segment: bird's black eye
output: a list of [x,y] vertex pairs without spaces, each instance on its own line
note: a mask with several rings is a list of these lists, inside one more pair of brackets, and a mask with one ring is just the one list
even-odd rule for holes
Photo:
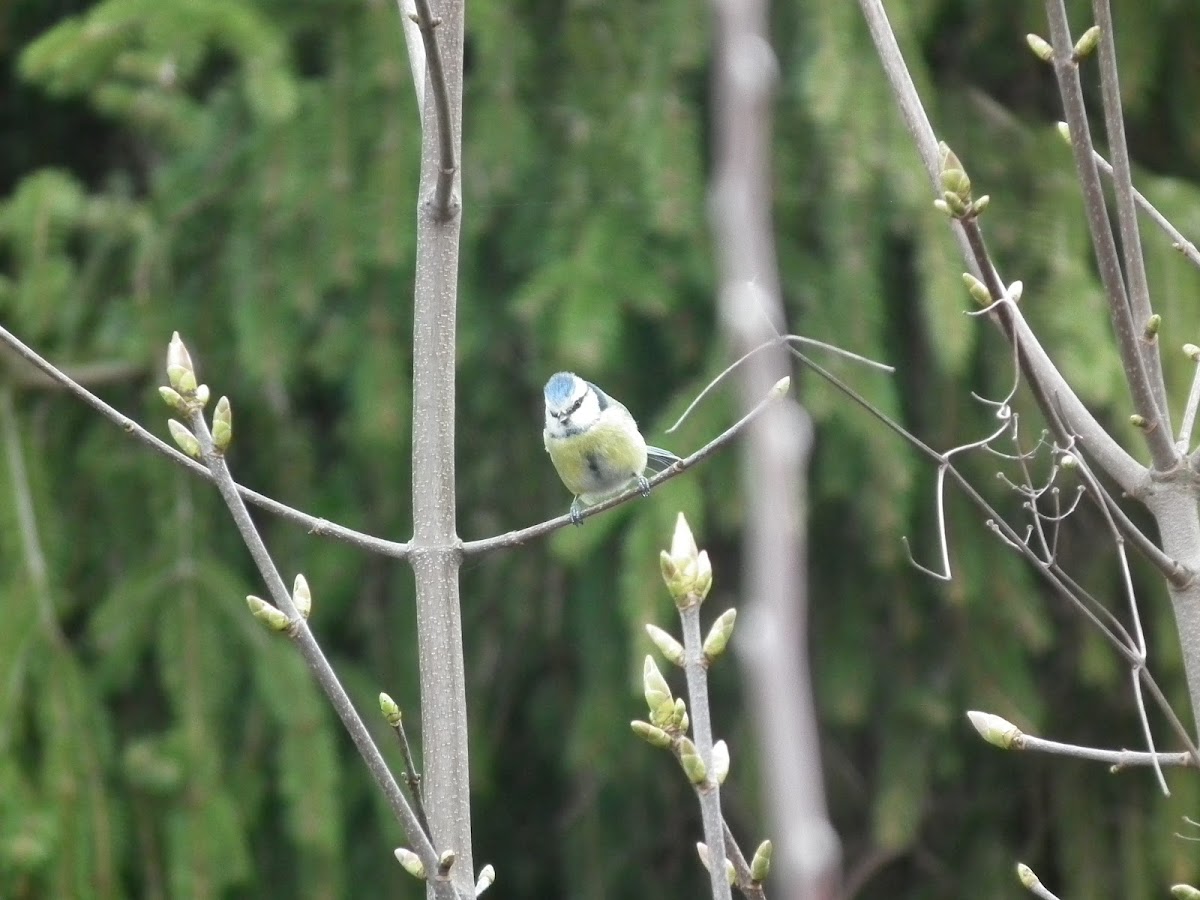
[[570,407],[559,415],[556,417],[561,419],[568,418],[579,409],[586,395],[581,395]]

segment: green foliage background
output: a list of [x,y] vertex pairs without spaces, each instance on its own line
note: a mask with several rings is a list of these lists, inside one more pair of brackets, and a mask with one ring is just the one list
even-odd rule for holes
[[[386,0],[17,0],[0,9],[0,322],[164,436],[166,415],[154,391],[170,331],[183,332],[215,394],[231,395],[239,426],[232,464],[241,481],[317,515],[392,538],[409,536],[410,330],[419,131],[397,12]],[[212,492],[0,355],[0,896],[19,898],[420,896],[389,856],[400,836],[298,658],[244,614],[254,572]],[[909,534],[920,559],[934,560],[932,474],[926,462],[824,385],[801,374],[800,391],[819,428],[811,485],[812,639],[829,796],[858,895],[936,898],[1018,896],[1012,866],[1020,858],[1068,897],[1152,897],[1200,873],[1195,847],[1173,836],[1200,799],[1195,778],[1177,774],[1165,800],[1147,774],[999,754],[969,733],[962,710],[986,708],[1055,738],[1129,747],[1142,745],[1123,667],[959,502],[949,504],[956,580],[943,587],[908,566],[900,538]],[[477,538],[562,512],[568,499],[540,451],[540,385],[552,370],[574,368],[627,402],[654,440],[727,359],[717,338],[706,209],[709,37],[704,5],[693,0],[474,0],[468,10],[458,416],[460,533]],[[698,813],[674,765],[630,736],[645,621],[672,622],[654,559],[681,508],[717,562],[710,616],[736,602],[740,508],[736,455],[728,452],[655,494],[537,546],[475,563],[463,574],[477,860],[496,864],[503,898],[699,897]],[[937,447],[977,438],[993,426],[969,392],[1001,396],[1010,380],[1009,352],[966,309],[956,251],[885,88],[855,4],[797,0],[773,10],[780,65],[775,192],[780,259],[793,329],[898,366],[895,378],[836,364],[863,393]],[[1128,411],[1066,151],[1051,127],[1058,114],[1050,72],[1024,50],[1023,33],[1042,29],[1039,4],[917,0],[888,6],[932,118],[992,201],[985,225],[1004,274],[1025,281],[1025,306],[1062,368],[1091,403],[1121,421]],[[1149,0],[1117,9],[1124,92],[1140,187],[1188,235],[1200,234],[1200,26],[1187,3]],[[304,570],[316,594],[315,628],[364,711],[385,688],[417,719],[412,583],[407,570],[260,516],[284,573]],[[745,845],[763,837],[754,747],[733,664],[715,670],[715,717],[735,756],[726,804]],[[1176,402],[1191,378],[1174,348],[1197,337],[1197,273],[1149,230],[1145,242]],[[1081,509],[1063,532],[1062,551],[1082,580],[1119,608],[1113,558],[1095,516]],[[1181,711],[1186,709],[1169,605],[1155,578],[1138,573],[1155,667]],[[685,452],[726,426],[734,411],[727,392],[707,401],[671,442]],[[966,466],[990,486],[998,461],[979,457]],[[1076,31],[1091,23],[1085,2],[1070,3]],[[1015,516],[1017,503],[997,485],[991,492]]]

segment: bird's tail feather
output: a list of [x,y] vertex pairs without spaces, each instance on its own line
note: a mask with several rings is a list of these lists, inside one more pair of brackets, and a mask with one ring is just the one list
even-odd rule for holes
[[681,458],[668,451],[652,446],[647,446],[647,456],[648,460],[647,467],[656,473],[663,471],[669,467],[674,463],[679,461]]

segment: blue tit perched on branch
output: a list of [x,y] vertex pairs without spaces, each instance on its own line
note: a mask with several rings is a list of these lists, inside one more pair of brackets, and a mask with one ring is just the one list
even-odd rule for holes
[[648,495],[649,485],[643,474],[650,464],[657,473],[680,459],[670,452],[647,445],[631,415],[624,405],[604,393],[601,389],[571,373],[561,372],[550,377],[544,389],[545,407],[544,445],[563,483],[575,496],[570,508],[571,521],[580,525],[582,509],[621,493],[635,482],[644,496]]

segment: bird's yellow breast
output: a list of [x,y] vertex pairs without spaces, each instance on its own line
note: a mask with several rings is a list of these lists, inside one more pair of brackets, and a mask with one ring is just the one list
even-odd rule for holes
[[548,433],[544,435],[545,446],[566,488],[586,502],[591,502],[620,490],[644,472],[647,462],[646,444],[635,426],[615,420],[600,419],[593,427],[580,434],[553,438]]

